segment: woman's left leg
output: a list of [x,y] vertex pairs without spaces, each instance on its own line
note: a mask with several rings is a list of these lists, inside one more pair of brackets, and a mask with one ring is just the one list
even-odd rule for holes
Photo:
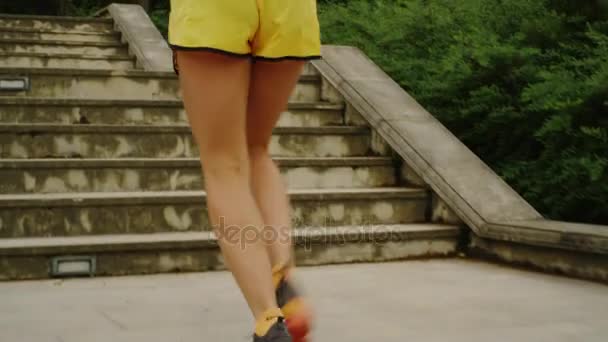
[[279,169],[272,159],[269,152],[269,146],[272,133],[281,113],[286,109],[289,98],[295,87],[305,62],[297,61],[289,61],[273,62],[257,61],[252,65],[247,112],[247,140],[251,170],[251,188],[257,204],[263,216],[265,233],[269,239],[266,243],[272,265],[288,266],[292,261],[292,248],[290,236],[291,230],[291,213],[286,188]]
[[281,307],[286,318],[289,331],[295,341],[305,341],[311,327],[312,319],[311,309],[295,289],[289,277],[289,272],[293,265],[293,249],[290,236],[291,230],[291,212],[285,186],[278,167],[271,158],[269,151],[269,145],[273,129],[281,113],[286,109],[289,98],[296,85],[304,63],[299,61],[283,61],[281,62],[257,62],[253,64],[248,103],[247,132],[248,147],[251,164],[251,186],[254,197],[263,217],[267,248],[273,267],[273,283],[276,289],[277,304]]
[[[263,225],[263,219],[250,189],[250,172],[246,140],[246,110],[251,66],[249,60],[208,52],[179,51],[180,80],[184,102],[193,134],[199,147],[201,162],[205,175],[205,188],[207,192],[207,204],[210,220],[218,237],[222,253],[257,321],[261,321],[267,311],[277,307],[271,280],[271,265],[264,243],[259,237],[259,231]],[[246,233],[253,233],[252,238]]]

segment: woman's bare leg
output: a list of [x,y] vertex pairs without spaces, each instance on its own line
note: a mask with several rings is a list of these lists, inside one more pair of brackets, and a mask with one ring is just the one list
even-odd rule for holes
[[250,60],[204,52],[181,52],[177,53],[180,72],[180,80],[185,106],[194,135],[200,150],[201,163],[205,174],[205,188],[207,192],[207,203],[210,220],[216,230],[223,255],[256,319],[260,319],[261,315],[268,310],[277,307],[271,276],[271,264],[263,239],[242,236],[248,229],[257,236],[253,230],[259,231],[263,225],[263,220],[250,188],[250,171],[246,137],[246,118],[251,66]]
[[274,230],[273,234],[266,234],[272,239],[267,244],[268,252],[273,266],[288,266],[292,261],[292,246],[288,234],[291,228],[291,215],[288,197],[279,169],[270,156],[268,148],[272,133],[280,114],[286,109],[289,97],[296,85],[305,62],[295,61],[267,62],[259,61],[253,64],[250,81],[247,124],[247,141],[251,166],[251,187],[258,206],[262,214],[266,229]]

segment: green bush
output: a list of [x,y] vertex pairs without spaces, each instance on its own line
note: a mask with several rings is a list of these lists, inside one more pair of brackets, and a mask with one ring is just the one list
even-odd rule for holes
[[352,0],[341,3],[320,6],[320,16],[324,43],[353,45],[362,49],[405,89],[409,92],[540,211],[549,218],[608,224],[608,23],[603,11],[604,1],[590,1],[588,6],[573,7],[565,1],[495,0]]
[[157,0],[152,6],[151,11],[150,9],[149,15],[151,19],[157,27],[162,34],[166,37],[168,36],[169,7],[170,8],[169,0]]

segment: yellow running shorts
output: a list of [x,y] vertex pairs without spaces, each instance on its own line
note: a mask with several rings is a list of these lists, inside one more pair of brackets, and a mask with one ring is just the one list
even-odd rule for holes
[[171,7],[169,27],[169,43],[174,50],[188,50],[215,51],[233,55],[265,60],[300,59],[304,60],[320,58],[320,33],[317,12],[316,0],[171,0]]

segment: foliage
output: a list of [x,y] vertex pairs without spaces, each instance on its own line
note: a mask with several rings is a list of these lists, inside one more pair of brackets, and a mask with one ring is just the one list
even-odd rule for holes
[[426,107],[540,211],[551,218],[608,224],[608,25],[605,0],[589,1],[586,6],[571,6],[567,0],[351,0],[321,7],[320,15],[324,42],[358,46]]
[[149,14],[151,19],[164,36],[167,37],[168,35],[168,29],[169,9],[170,7],[169,0],[157,0],[152,6],[152,8]]
[[65,15],[74,16],[91,16],[96,12],[101,9],[112,1],[88,0],[70,0],[65,2],[64,7],[65,5],[64,11]]

